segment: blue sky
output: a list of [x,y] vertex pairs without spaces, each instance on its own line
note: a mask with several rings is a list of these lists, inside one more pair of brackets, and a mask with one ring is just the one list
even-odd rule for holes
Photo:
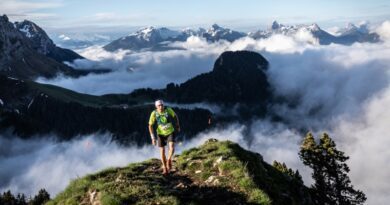
[[375,23],[390,19],[390,1],[386,0],[355,1],[351,0],[294,0],[239,0],[214,0],[210,1],[200,0],[195,1],[175,0],[147,0],[141,1],[123,0],[6,0],[0,0],[0,13],[9,15],[11,20],[30,19],[45,28],[84,27],[138,27],[151,25],[156,26],[179,27],[196,27],[200,26],[207,27],[214,23],[233,28],[264,28],[274,20],[287,24],[302,23],[311,23],[315,22],[324,27],[342,26],[349,22],[356,23],[365,20]]

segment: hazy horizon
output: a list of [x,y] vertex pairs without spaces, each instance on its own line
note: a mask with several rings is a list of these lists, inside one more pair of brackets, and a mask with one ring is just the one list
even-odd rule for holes
[[248,31],[264,29],[275,20],[285,24],[305,24],[318,23],[322,28],[342,27],[349,23],[358,23],[362,21],[366,21],[376,24],[380,23],[390,18],[390,2],[383,0],[363,1],[314,1],[304,0],[294,1],[280,0],[275,2],[247,0],[238,2],[233,0],[223,1],[219,0],[210,2],[206,1],[187,2],[184,6],[181,1],[176,0],[168,1],[155,1],[139,2],[119,0],[114,0],[109,3],[101,0],[94,1],[90,0],[79,1],[73,0],[1,0],[0,5],[0,14],[7,14],[11,21],[21,21],[25,19],[33,21],[45,29],[50,30],[77,28],[81,29],[102,28],[137,28],[149,26],[174,28],[197,27],[208,27],[215,23],[237,30]]

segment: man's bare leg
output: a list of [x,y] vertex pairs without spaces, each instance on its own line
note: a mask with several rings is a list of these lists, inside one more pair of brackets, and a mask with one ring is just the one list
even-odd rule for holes
[[168,157],[167,164],[166,168],[167,166],[168,172],[171,168],[172,170],[172,159],[174,152],[174,142],[168,142],[169,144],[169,152]]
[[163,174],[167,174],[168,172],[166,164],[165,148],[166,147],[160,147],[161,163],[162,161]]

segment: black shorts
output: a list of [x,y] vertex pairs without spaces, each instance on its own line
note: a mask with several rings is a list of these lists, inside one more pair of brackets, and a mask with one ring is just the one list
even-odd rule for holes
[[167,136],[161,135],[157,135],[158,141],[158,147],[163,147],[168,144],[166,143],[169,142],[175,142],[175,132],[173,132],[173,133]]

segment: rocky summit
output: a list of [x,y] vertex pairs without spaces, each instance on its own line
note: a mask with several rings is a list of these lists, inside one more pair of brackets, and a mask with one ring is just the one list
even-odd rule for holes
[[10,22],[7,16],[5,15],[0,16],[0,74],[21,79],[34,79],[38,77],[43,77],[50,78],[54,77],[58,74],[62,74],[74,77],[88,74],[89,71],[76,70],[61,62],[66,61],[72,61],[78,58],[82,58],[81,56],[70,50],[57,47],[42,29],[32,22],[26,21],[19,23],[14,23]]
[[229,141],[218,141],[214,139],[210,139],[201,146],[187,150],[175,156],[173,170],[167,175],[161,175],[161,162],[157,159],[151,159],[143,162],[130,164],[125,167],[113,167],[72,181],[69,186],[47,204],[91,204],[95,205],[116,204],[308,204],[312,203],[308,188],[304,186],[299,174],[291,175],[276,168],[265,162],[260,154],[245,150],[237,144]]

